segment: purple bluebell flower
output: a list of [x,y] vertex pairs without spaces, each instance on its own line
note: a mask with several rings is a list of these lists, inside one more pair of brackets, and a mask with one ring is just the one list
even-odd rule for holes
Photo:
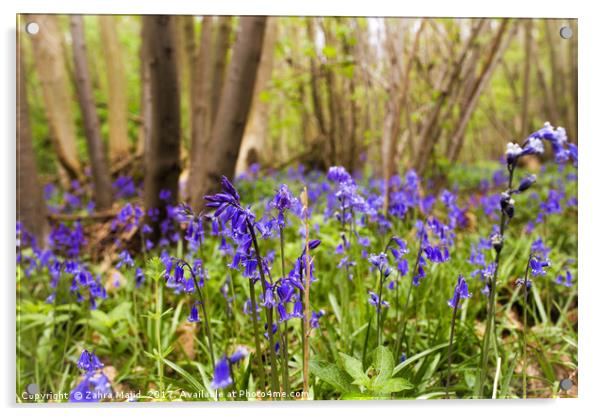
[[320,310],[317,312],[312,311],[312,315],[310,319],[310,327],[316,329],[314,328],[319,328],[319,319],[326,314],[324,310]]
[[341,183],[345,183],[353,180],[352,179],[348,172],[343,167],[339,166],[335,166],[329,168],[327,175],[327,179],[334,182]]
[[275,300],[273,291],[272,287],[269,287],[269,282],[267,287],[263,296],[264,299],[263,306],[272,308],[276,306],[277,304],[276,300]]
[[112,389],[109,381],[106,375],[102,373],[87,373],[82,380],[69,394],[69,402],[81,403],[92,402],[98,402],[103,399],[108,398],[112,398]]
[[129,176],[125,176],[121,175],[112,183],[112,187],[115,192],[115,197],[118,199],[123,199],[132,197],[136,195],[136,188],[133,179]]
[[536,137],[529,137],[523,146],[523,149],[520,156],[525,155],[544,154],[544,146],[542,140]]
[[386,278],[391,272],[391,271],[388,265],[388,261],[387,256],[384,252],[377,254],[370,254],[369,259],[370,263],[380,271]]
[[200,320],[198,310],[198,306],[197,306],[199,303],[197,300],[193,305],[191,309],[190,313],[187,319],[190,323],[200,322]]
[[123,250],[119,255],[120,260],[117,264],[115,268],[120,269],[124,266],[129,267],[133,267],[134,265],[134,261],[130,254],[127,250]]
[[385,300],[381,300],[379,296],[374,292],[369,290],[368,295],[368,302],[372,305],[376,307],[378,313],[380,313],[382,307],[388,308],[389,307],[389,303]]
[[566,287],[572,287],[573,285],[573,277],[569,270],[566,270],[566,271],[565,275],[559,274],[557,277],[555,282],[560,285],[562,285]]
[[550,259],[539,260],[539,258],[535,256],[531,257],[531,258],[529,263],[531,268],[531,272],[533,276],[539,276],[547,274],[545,268],[549,267],[552,263],[548,260]]
[[459,305],[461,299],[467,299],[473,296],[469,292],[467,283],[463,276],[460,274],[457,281],[452,298],[448,300],[448,305],[453,308],[457,308]]
[[230,372],[230,366],[228,360],[228,358],[225,354],[217,363],[214,370],[214,377],[210,385],[211,388],[215,390],[220,389],[224,389],[230,386],[233,382]]
[[520,145],[519,145],[515,143],[508,143],[507,145],[506,156],[506,160],[508,165],[513,165],[518,159],[522,154],[523,150]]
[[545,245],[541,237],[539,237],[532,243],[531,248],[531,253],[547,258],[549,254],[551,251],[551,249]]
[[78,358],[77,366],[88,373],[93,372],[104,367],[104,365],[93,352],[89,352],[88,350],[84,349],[81,354],[79,360]]
[[573,165],[576,166],[578,165],[578,150],[576,145],[572,143],[568,143],[567,145],[570,158],[573,160]]
[[135,287],[138,288],[143,284],[145,280],[145,276],[143,271],[141,268],[137,268],[135,274]]
[[530,188],[536,181],[536,175],[532,174],[531,174],[522,179],[518,187],[518,192],[523,192]]
[[284,217],[287,210],[292,210],[297,208],[300,204],[299,200],[293,196],[289,189],[287,185],[282,184],[273,199],[269,204],[272,207],[278,210],[278,215],[277,220],[278,226],[282,229],[285,225],[285,221]]
[[230,363],[235,364],[242,360],[246,357],[248,356],[248,351],[244,346],[243,348],[242,346],[237,348],[235,352],[230,356]]
[[163,200],[164,201],[170,201],[172,197],[172,195],[171,191],[166,189],[162,189],[159,193],[159,199]]

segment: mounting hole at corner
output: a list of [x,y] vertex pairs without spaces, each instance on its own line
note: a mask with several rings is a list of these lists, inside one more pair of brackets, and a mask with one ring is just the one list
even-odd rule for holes
[[35,22],[29,22],[31,23],[27,23],[25,27],[25,31],[30,35],[36,35],[38,32],[39,34],[40,27],[38,26],[40,25]]
[[573,32],[571,28],[567,26],[564,26],[560,28],[560,34],[561,38],[565,39],[569,39],[573,36]]
[[560,381],[560,388],[565,391],[566,391],[570,390],[573,386],[573,384],[571,380],[569,379],[564,379]]

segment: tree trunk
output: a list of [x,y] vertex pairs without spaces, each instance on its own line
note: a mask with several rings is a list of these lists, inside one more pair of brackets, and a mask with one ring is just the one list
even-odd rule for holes
[[[36,239],[38,246],[43,247],[47,244],[45,240],[49,228],[46,219],[46,208],[41,185],[39,180],[34,151],[30,123],[26,83],[26,74],[21,55],[21,48],[19,44],[17,61],[19,65],[17,73],[17,99],[18,103],[17,118],[17,149],[16,161],[17,177],[16,192],[17,206],[16,210],[17,220],[25,230],[33,235]],[[19,41],[23,35],[19,32]]]
[[110,178],[105,156],[98,118],[88,66],[83,16],[79,15],[71,15],[71,29],[76,86],[77,93],[82,114],[94,187],[94,200],[97,208],[102,210],[112,207],[112,194]]
[[384,198],[384,213],[386,214],[388,210],[388,183],[393,173],[394,167],[396,142],[400,132],[402,93],[400,90],[400,85],[402,74],[400,60],[401,56],[399,43],[401,40],[401,26],[397,24],[400,21],[394,20],[385,20],[385,34],[386,38],[385,43],[389,59],[389,70],[390,78],[387,87],[386,111],[385,116],[382,136],[381,151],[382,173],[385,183],[386,188]]
[[244,130],[251,104],[258,66],[261,54],[266,24],[266,16],[240,17],[240,28],[234,48],[231,63],[229,67],[226,81],[207,148],[205,150],[202,166],[191,166],[191,172],[200,171],[200,180],[193,182],[191,197],[197,208],[202,204],[202,195],[217,188],[221,174],[232,178],[235,172],[235,166]]
[[532,31],[533,21],[528,18],[524,25],[525,35],[524,41],[525,43],[525,53],[523,73],[523,90],[522,95],[521,126],[521,132],[520,139],[521,141],[525,139],[530,130],[529,109],[531,74],[531,61],[532,39]]
[[187,187],[188,196],[191,200],[191,205],[196,209],[202,205],[202,196],[195,194],[198,184],[203,181],[203,171],[197,167],[202,166],[206,157],[205,153],[211,132],[212,122],[211,118],[212,68],[213,63],[212,54],[212,48],[213,16],[204,16],[202,21],[201,34],[196,60],[196,70],[194,74],[192,121],[190,164]]
[[26,21],[39,23],[40,31],[34,36],[30,36],[33,47],[34,59],[44,96],[45,106],[50,132],[59,162],[71,179],[82,179],[80,163],[77,152],[76,137],[69,82],[64,55],[57,15],[29,15]]
[[149,146],[152,127],[152,103],[150,79],[150,69],[149,60],[147,54],[147,49],[148,37],[146,33],[148,29],[147,25],[141,24],[141,38],[142,40],[139,53],[140,59],[140,85],[141,89],[140,104],[140,111],[141,123],[139,128],[138,141],[136,153],[141,156],[144,155],[144,150]]
[[266,24],[266,29],[261,56],[254,91],[253,99],[249,117],[244,133],[236,167],[236,174],[244,172],[254,163],[260,162],[259,155],[265,148],[265,144],[268,133],[268,128],[269,116],[267,104],[261,98],[261,92],[267,88],[270,79],[274,62],[274,50],[277,33],[277,18],[269,17]]
[[[175,30],[177,65],[179,72],[179,84],[181,99],[181,120],[182,142],[185,143],[191,138],[192,112],[194,107],[193,98],[194,87],[193,80],[193,76],[195,65],[194,19],[192,15],[179,15],[174,17],[176,17]],[[183,145],[183,149],[187,148]]]
[[212,73],[211,109],[211,122],[215,121],[215,119],[219,105],[220,100],[222,93],[227,62],[227,54],[230,46],[231,24],[232,18],[229,16],[220,16],[218,19],[218,26],[214,51],[214,65]]
[[127,90],[127,84],[126,75],[123,63],[122,50],[117,34],[116,21],[117,16],[105,15],[99,16],[100,29],[103,47],[107,68],[108,100],[109,147],[109,155],[111,160],[114,161],[128,155],[129,151],[128,129],[127,122],[128,115]]
[[[180,170],[180,100],[173,26],[175,22],[174,16],[155,15],[143,17],[145,40],[145,55],[148,59],[151,95],[152,126],[150,139],[145,154],[144,201],[147,212],[152,209],[159,210],[153,229],[155,238],[159,231],[158,225],[166,216],[165,206],[178,200],[178,182]],[[165,190],[171,192],[171,201],[160,198],[160,192]]]

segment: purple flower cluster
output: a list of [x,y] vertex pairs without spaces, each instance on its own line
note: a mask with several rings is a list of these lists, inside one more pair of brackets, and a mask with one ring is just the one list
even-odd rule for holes
[[85,372],[83,379],[78,384],[69,394],[69,402],[76,402],[80,403],[91,402],[98,402],[104,398],[111,397],[112,393],[111,385],[106,375],[101,371],[104,366],[95,354],[84,349],[77,363],[78,368]]
[[448,300],[448,305],[453,308],[458,308],[461,299],[467,299],[472,296],[468,290],[468,285],[464,277],[460,274],[457,281],[452,298]]

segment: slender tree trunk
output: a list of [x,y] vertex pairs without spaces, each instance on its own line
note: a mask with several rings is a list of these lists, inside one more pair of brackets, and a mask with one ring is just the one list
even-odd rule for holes
[[212,80],[213,52],[212,48],[213,16],[204,16],[202,21],[201,36],[196,62],[196,69],[194,76],[192,122],[192,133],[190,161],[190,169],[188,178],[188,195],[191,199],[191,206],[198,211],[203,204],[203,196],[196,193],[198,186],[203,180],[203,171],[198,167],[203,165],[206,155],[207,146],[211,132],[212,122],[211,118]]
[[222,94],[226,70],[227,64],[227,55],[230,45],[230,39],[232,28],[232,18],[229,16],[220,16],[218,19],[216,40],[214,50],[214,66],[212,72],[211,111],[211,118],[212,122],[215,121],[216,116]]
[[[169,202],[174,203],[178,198],[178,182],[180,171],[180,101],[177,69],[176,64],[174,32],[173,27],[175,20],[173,16],[157,15],[143,16],[145,39],[145,54],[149,62],[150,82],[151,92],[152,124],[150,140],[145,152],[144,202],[146,210],[159,209],[159,214],[153,228],[156,237],[159,231],[158,223],[166,217],[165,207]],[[160,192],[164,190],[169,191],[171,195],[171,202],[160,198]]]
[[[346,98],[348,97],[350,106],[347,125],[349,126],[348,137],[347,153],[346,166],[349,172],[354,172],[356,167],[358,135],[359,113],[358,97],[356,95],[356,72],[358,65],[357,59],[359,47],[358,48],[356,39],[352,41],[346,34],[342,38],[343,48],[346,58],[352,60],[353,69],[354,69],[352,76],[345,79],[346,89]],[[349,24],[357,27],[357,19],[353,19]]]
[[71,30],[76,84],[76,88],[82,114],[94,187],[94,200],[97,208],[103,210],[111,207],[112,199],[111,182],[105,156],[96,107],[88,65],[85,38],[84,22],[82,15],[71,15]]
[[388,209],[388,184],[394,170],[396,142],[400,132],[402,95],[400,88],[402,73],[400,60],[401,56],[399,42],[401,42],[401,27],[398,20],[385,20],[385,27],[386,38],[385,42],[389,57],[389,71],[390,77],[387,89],[386,111],[385,115],[381,145],[382,153],[381,157],[382,161],[382,174],[385,181],[385,190],[383,210],[386,216]]
[[261,54],[266,24],[266,16],[256,16],[252,17],[240,17],[240,27],[228,72],[226,81],[209,142],[205,154],[202,166],[191,166],[191,172],[198,170],[203,171],[202,180],[194,183],[191,195],[193,201],[200,201],[203,195],[217,187],[221,175],[232,177],[235,172],[235,166],[244,130],[251,104],[258,66]]
[[33,47],[34,59],[44,96],[45,106],[50,132],[59,162],[71,179],[82,179],[81,168],[77,151],[75,127],[69,82],[61,38],[57,15],[29,15],[26,21],[39,23],[40,31],[34,36],[30,36]]
[[259,162],[260,160],[259,156],[265,147],[266,138],[268,133],[268,125],[269,117],[267,104],[261,99],[261,94],[266,88],[271,77],[274,60],[274,50],[277,33],[277,18],[269,17],[266,24],[266,29],[260,62],[254,89],[253,99],[248,122],[247,122],[241,145],[236,167],[236,172],[241,173],[247,170],[251,164]]
[[109,156],[112,162],[128,155],[129,151],[128,129],[127,122],[128,115],[127,90],[127,84],[126,75],[123,63],[122,50],[117,33],[116,21],[117,17],[110,15],[99,15],[100,29],[104,53],[107,67],[108,101],[109,148]]
[[140,85],[141,89],[140,106],[140,111],[141,123],[139,128],[138,143],[136,153],[141,156],[144,155],[144,150],[149,146],[152,127],[152,103],[150,77],[150,61],[147,55],[147,50],[148,36],[146,33],[148,29],[148,25],[141,24],[141,44],[139,53],[140,59]]
[[[21,54],[21,46],[19,43],[17,51],[18,55],[17,88],[17,152],[16,159],[17,179],[16,192],[17,206],[16,210],[17,220],[25,230],[35,236],[38,246],[43,247],[47,244],[45,240],[49,228],[46,219],[46,207],[38,174],[33,145],[32,134],[30,125],[29,110],[26,83],[26,73]],[[19,42],[20,44],[23,34],[19,33]]]
[[[309,58],[310,68],[310,81],[313,112],[317,122],[318,130],[320,136],[318,140],[319,143],[325,141],[328,134],[322,101],[319,89],[319,70],[314,59],[311,55]],[[306,22],[306,31],[307,35],[315,50],[315,30],[312,18],[305,18]]]
[[[194,105],[193,100],[194,87],[193,80],[193,76],[195,65],[194,19],[192,15],[177,15],[174,27],[175,30],[177,65],[179,72],[179,85],[181,97],[181,122],[182,140],[183,144],[188,143],[192,136],[192,114]],[[187,148],[184,144],[183,151]]]
[[530,130],[529,109],[530,94],[531,74],[531,66],[532,36],[533,20],[528,18],[524,25],[525,35],[524,39],[525,45],[525,53],[523,75],[522,109],[521,112],[521,133],[520,138],[521,140],[525,139]]
[[574,19],[569,20],[569,21],[573,30],[573,36],[569,41],[569,58],[570,62],[568,66],[570,70],[570,96],[573,100],[569,100],[570,107],[569,120],[569,128],[568,132],[570,140],[576,144],[578,144],[578,21]]

